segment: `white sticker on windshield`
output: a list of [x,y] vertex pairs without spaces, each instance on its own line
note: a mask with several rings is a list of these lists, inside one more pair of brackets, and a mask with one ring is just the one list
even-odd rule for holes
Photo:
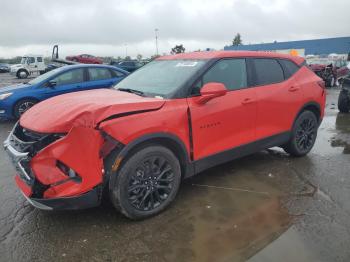
[[196,66],[198,62],[180,62],[176,64],[176,67],[192,67]]

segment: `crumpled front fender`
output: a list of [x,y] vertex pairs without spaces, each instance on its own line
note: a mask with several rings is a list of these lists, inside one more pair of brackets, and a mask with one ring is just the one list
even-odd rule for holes
[[[102,183],[103,177],[103,160],[99,157],[100,149],[103,143],[103,139],[99,131],[91,128],[83,127],[73,127],[69,133],[64,137],[51,144],[35,155],[31,161],[31,167],[36,178],[44,185],[49,187],[44,193],[44,198],[51,198],[75,196],[82,194],[92,189],[97,185]],[[71,179],[58,168],[57,161],[64,163],[68,167],[73,169],[81,179],[81,181]]]

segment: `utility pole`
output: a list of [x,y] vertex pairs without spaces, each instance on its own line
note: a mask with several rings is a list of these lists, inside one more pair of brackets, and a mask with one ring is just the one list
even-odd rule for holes
[[127,57],[127,44],[125,44],[125,57]]
[[159,52],[158,51],[158,34],[157,34],[159,30],[156,28],[155,30],[155,34],[156,48],[156,54],[158,57]]

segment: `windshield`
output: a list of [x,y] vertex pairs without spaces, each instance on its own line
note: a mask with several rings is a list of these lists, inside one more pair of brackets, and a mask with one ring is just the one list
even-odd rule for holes
[[34,79],[28,82],[28,84],[34,85],[46,80],[62,70],[62,68],[57,68],[55,69],[50,71],[37,77]]
[[26,64],[27,57],[22,57],[21,62],[21,64]]
[[114,88],[117,89],[132,89],[140,92],[147,96],[158,96],[167,97],[178,89],[194,74],[206,63],[206,60],[156,60],[142,67],[117,84]]

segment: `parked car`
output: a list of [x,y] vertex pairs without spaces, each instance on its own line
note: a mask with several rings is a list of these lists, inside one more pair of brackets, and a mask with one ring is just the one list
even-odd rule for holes
[[0,64],[0,73],[3,73],[10,72],[10,66],[7,64]]
[[338,101],[338,108],[340,112],[344,113],[348,113],[350,110],[350,74],[343,80],[342,84],[342,88],[339,94]]
[[27,54],[29,55],[24,55],[21,60],[21,63],[10,66],[10,73],[18,78],[22,79],[26,78],[30,75],[36,74],[38,75],[44,73],[46,68],[43,55],[39,55]]
[[71,56],[67,56],[66,59],[67,60],[81,63],[88,64],[103,64],[103,61],[101,59],[91,55],[87,54],[80,54],[82,55]]
[[347,66],[347,62],[344,60],[316,60],[310,64],[310,68],[319,76],[323,79],[328,87],[332,87],[336,85],[339,85],[339,81],[340,81],[348,74],[350,70]]
[[117,67],[127,71],[129,72],[133,72],[143,66],[143,63],[142,63],[138,61],[124,61],[118,62],[112,61],[110,64]]
[[35,104],[48,98],[66,93],[94,89],[111,87],[129,74],[128,72],[111,66],[93,65],[72,65],[58,68],[42,75],[26,83],[0,88],[0,120],[18,118],[27,110]]
[[72,209],[93,207],[100,204],[104,190],[109,191],[110,198],[115,207],[130,219],[141,219],[160,213],[174,200],[182,180],[213,166],[274,146],[280,146],[291,155],[299,157],[306,155],[312,148],[315,142],[319,125],[324,116],[325,96],[324,82],[307,67],[303,58],[275,53],[255,52],[214,51],[187,53],[161,57],[141,68],[121,81],[112,89],[95,90],[59,96],[45,101],[33,107],[24,114],[5,142],[5,148],[19,171],[15,178],[17,185],[32,205],[44,209]]

